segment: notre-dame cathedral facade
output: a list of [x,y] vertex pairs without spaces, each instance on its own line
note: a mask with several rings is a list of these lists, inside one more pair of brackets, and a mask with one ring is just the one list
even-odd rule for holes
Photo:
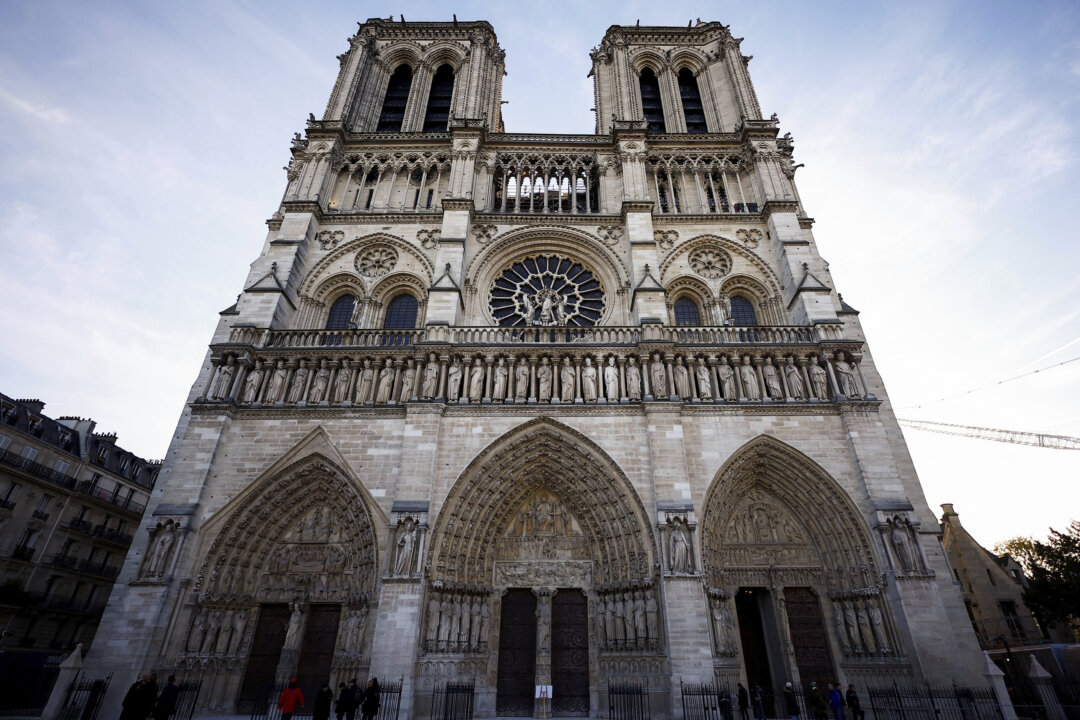
[[344,55],[325,112],[292,140],[285,192],[236,304],[224,310],[179,424],[140,533],[128,557],[87,664],[117,674],[107,708],[141,670],[201,679],[200,713],[248,713],[273,684],[295,675],[310,694],[325,680],[403,679],[402,717],[424,717],[436,683],[474,680],[477,716],[533,715],[535,685],[553,686],[553,715],[605,715],[608,685],[627,680],[646,682],[656,717],[680,716],[679,681],[751,682],[777,693],[786,683],[978,682],[985,666],[900,431],[854,312],[838,295],[793,180],[792,139],[760,109],[738,40],[719,22],[683,28],[612,26],[591,54],[596,110],[595,135],[520,134],[504,130],[500,109],[505,54],[487,22],[408,23],[374,19],[361,24]]

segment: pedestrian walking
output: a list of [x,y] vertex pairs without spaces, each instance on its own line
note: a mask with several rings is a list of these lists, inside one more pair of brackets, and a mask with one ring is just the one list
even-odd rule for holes
[[156,686],[151,683],[151,674],[145,674],[140,678],[129,688],[122,702],[122,710],[119,720],[144,720],[152,713],[156,700]]
[[380,688],[377,678],[373,678],[369,681],[363,697],[362,712],[362,720],[373,720],[378,713],[380,706]]
[[294,676],[290,681],[288,686],[282,691],[277,704],[281,712],[281,720],[290,720],[296,710],[305,706],[303,694],[298,686],[297,680]]
[[737,700],[741,720],[749,720],[748,711],[749,702],[747,689],[740,683],[738,683],[737,690]]
[[765,720],[764,701],[764,692],[759,683],[754,683],[752,693],[754,712],[756,720]]
[[152,713],[154,720],[168,720],[176,711],[180,692],[180,688],[174,675],[169,675],[166,684],[157,700]]
[[825,698],[814,680],[812,681],[807,696],[808,703],[813,714],[814,720],[826,720],[827,714],[827,707]]
[[839,683],[828,683],[828,702],[832,711],[834,720],[845,720],[843,711],[844,701],[840,689]]
[[799,708],[796,696],[794,692],[792,683],[789,680],[785,685],[783,692],[786,714],[793,720],[799,720]]
[[338,696],[334,706],[336,720],[344,720],[348,704],[350,700],[349,690],[344,682],[340,682],[338,688]]
[[846,695],[846,701],[852,715],[852,720],[864,720],[866,713],[862,710],[860,700],[853,683],[849,685]]
[[334,694],[328,683],[324,683],[318,692],[315,699],[313,710],[313,720],[329,720],[334,699]]

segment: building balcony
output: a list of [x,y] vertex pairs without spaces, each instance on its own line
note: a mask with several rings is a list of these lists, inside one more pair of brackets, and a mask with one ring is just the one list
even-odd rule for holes
[[104,562],[81,561],[75,568],[80,572],[105,578],[110,580],[115,578],[119,573],[119,568],[113,565],[109,565]]
[[35,548],[24,545],[18,545],[13,549],[11,557],[18,560],[31,561],[36,551]]
[[107,542],[126,547],[130,545],[133,538],[131,534],[125,533],[101,524],[93,528],[93,536]]
[[55,554],[48,559],[48,564],[54,567],[65,569],[74,570],[80,562],[77,557],[68,555]]
[[93,525],[88,521],[78,518],[74,518],[65,525],[67,529],[89,535],[93,535]]
[[127,511],[134,515],[141,517],[146,506],[129,498],[121,498],[116,493],[107,491],[99,487],[90,481],[81,481],[76,485],[75,490],[81,494],[109,504],[114,507]]
[[75,487],[76,478],[59,472],[53,469],[14,454],[10,451],[0,452],[0,465],[19,470],[32,477],[69,490]]
[[49,513],[43,510],[35,510],[32,514],[32,518],[42,521],[47,521],[49,517]]

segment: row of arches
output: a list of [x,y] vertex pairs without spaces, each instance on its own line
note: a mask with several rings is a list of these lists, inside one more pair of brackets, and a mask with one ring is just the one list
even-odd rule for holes
[[[409,100],[412,93],[413,75],[413,67],[404,61],[391,73],[376,127],[376,132],[395,133],[402,131]],[[445,132],[448,126],[455,82],[454,68],[447,62],[437,66],[432,78],[425,106],[422,132]]]

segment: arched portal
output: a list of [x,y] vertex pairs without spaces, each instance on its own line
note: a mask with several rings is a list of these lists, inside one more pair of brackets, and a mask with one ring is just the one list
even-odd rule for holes
[[172,637],[179,667],[210,671],[210,690],[201,700],[210,710],[250,711],[271,686],[295,674],[304,692],[314,692],[333,673],[347,677],[367,666],[369,628],[378,563],[375,519],[369,509],[372,505],[359,484],[338,465],[320,454],[313,454],[256,482],[208,521],[203,536],[215,538],[200,556],[205,558],[194,581],[194,601]]
[[716,475],[706,495],[702,520],[702,558],[709,590],[717,673],[733,682],[742,677],[779,693],[786,680],[827,682],[836,678],[836,671],[842,667],[849,675],[861,665],[876,667],[906,665],[899,656],[871,541],[865,523],[845,490],[818,465],[797,450],[773,438],[761,435],[735,452]]
[[[589,438],[557,422],[542,418],[523,424],[490,445],[469,464],[448,495],[435,523],[427,564],[430,580],[425,599],[421,675],[446,674],[449,665],[457,675],[476,678],[480,715],[534,715],[533,690],[536,685],[555,685],[554,715],[585,715],[598,710],[600,687],[631,671],[638,676],[665,671],[653,528],[635,489],[617,464]],[[559,660],[553,673],[553,656]]]

